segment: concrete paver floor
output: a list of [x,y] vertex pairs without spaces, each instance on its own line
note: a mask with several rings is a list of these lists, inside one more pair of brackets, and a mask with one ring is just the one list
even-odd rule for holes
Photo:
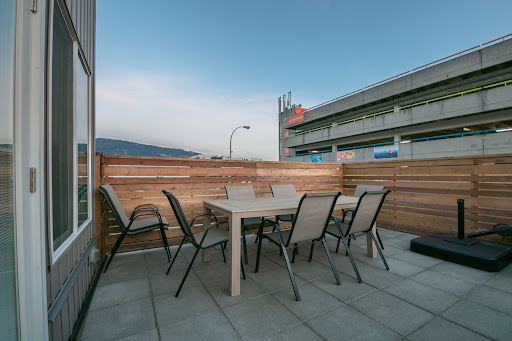
[[[254,237],[249,238],[249,263],[246,267],[247,280],[241,280],[241,296],[231,297],[228,293],[228,266],[224,263],[219,249],[212,249],[212,261],[206,264],[198,257],[178,299],[174,296],[193,252],[193,247],[184,245],[168,277],[164,275],[168,265],[165,253],[162,248],[117,254],[107,273],[102,274],[91,303],[81,337],[81,341],[118,340],[350,340],[510,340],[512,333],[512,265],[497,273],[489,273],[413,253],[409,249],[410,234],[379,228],[390,270],[386,271],[379,257],[373,260],[365,256],[365,240],[358,238],[351,247],[364,283],[358,283],[353,269],[343,247],[335,254],[335,240],[327,241],[342,284],[337,286],[325,254],[321,248],[316,248],[312,263],[307,262],[309,249],[303,248],[292,265],[302,300],[296,303],[283,259],[277,248],[265,241],[258,274],[253,273],[256,256]],[[170,248],[174,258],[177,247]]]

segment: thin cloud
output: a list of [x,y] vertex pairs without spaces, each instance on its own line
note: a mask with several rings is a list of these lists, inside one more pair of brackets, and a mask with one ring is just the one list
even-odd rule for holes
[[251,130],[238,131],[233,137],[233,157],[258,158],[266,160],[278,160],[278,147],[277,108],[275,95],[262,94],[243,97],[225,89],[218,89],[206,86],[197,80],[190,78],[157,75],[145,72],[134,72],[133,70],[122,76],[111,75],[98,80],[96,87],[97,117],[97,136],[184,149],[208,154],[229,155],[229,138],[234,128],[241,125],[251,125]]

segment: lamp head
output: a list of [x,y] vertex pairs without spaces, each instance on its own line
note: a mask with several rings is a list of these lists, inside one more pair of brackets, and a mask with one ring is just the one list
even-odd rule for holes
[[250,129],[250,126],[243,126],[243,128],[248,129]]

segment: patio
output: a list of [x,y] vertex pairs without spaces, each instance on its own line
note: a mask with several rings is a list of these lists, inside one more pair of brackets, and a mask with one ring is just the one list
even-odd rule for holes
[[[403,340],[509,340],[512,328],[512,265],[497,273],[489,273],[413,253],[409,249],[409,242],[415,235],[379,228],[385,247],[384,253],[391,269],[386,272],[379,257],[372,259],[366,256],[366,238],[359,238],[353,242],[351,248],[363,280],[361,284],[357,282],[354,271],[343,248],[335,255],[335,239],[328,240],[334,261],[340,274],[341,286],[336,285],[325,254],[318,249],[311,263],[307,262],[308,249],[302,249],[293,267],[303,301],[296,302],[283,259],[276,246],[264,241],[259,274],[252,273],[256,256],[254,237],[249,240],[249,264],[246,268],[247,280],[241,280],[241,296],[228,296],[228,265],[223,263],[220,249],[212,249],[212,262],[196,261],[180,296],[176,299],[173,294],[177,289],[194,249],[188,246],[183,247],[169,276],[164,276],[168,264],[165,253],[161,248],[118,254],[107,272],[101,276],[88,312],[81,340],[260,340],[337,340],[344,339]],[[178,246],[171,248],[174,257]]]

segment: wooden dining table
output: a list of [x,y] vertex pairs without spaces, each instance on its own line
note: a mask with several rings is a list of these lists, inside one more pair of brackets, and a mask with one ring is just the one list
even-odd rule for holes
[[[229,240],[229,267],[230,271],[229,282],[229,291],[231,296],[235,296],[240,294],[240,279],[241,239],[241,224],[242,218],[249,218],[271,216],[292,214],[296,213],[301,197],[278,198],[273,197],[238,200],[233,199],[213,200],[207,200],[203,201],[203,213],[208,214],[213,210],[228,217],[230,227]],[[350,196],[340,196],[337,201],[335,208],[336,210],[354,208],[357,204],[359,198]],[[376,258],[376,248],[369,234],[367,237],[367,253],[369,257]],[[211,224],[211,215],[205,215],[203,222],[205,230]],[[210,248],[203,250],[203,261],[210,261]]]

